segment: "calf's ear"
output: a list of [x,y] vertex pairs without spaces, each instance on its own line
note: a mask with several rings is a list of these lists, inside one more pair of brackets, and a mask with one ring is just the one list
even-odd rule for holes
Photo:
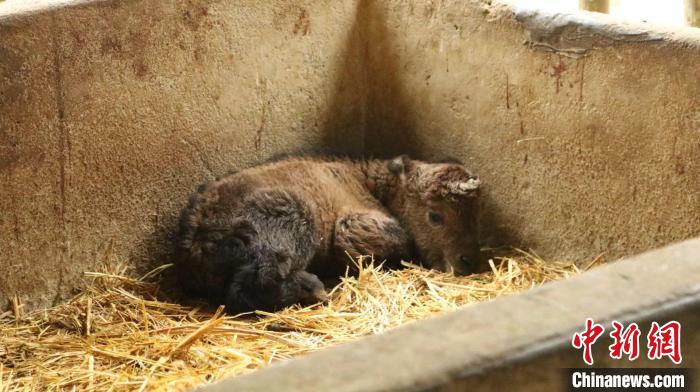
[[398,175],[407,173],[410,169],[411,165],[411,159],[406,155],[401,155],[397,157],[390,160],[388,164],[388,168],[391,173]]

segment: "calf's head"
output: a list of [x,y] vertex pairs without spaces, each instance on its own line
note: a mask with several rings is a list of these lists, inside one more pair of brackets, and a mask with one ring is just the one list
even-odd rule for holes
[[479,198],[480,178],[471,174],[461,163],[428,163],[410,159],[406,156],[401,156],[389,161],[389,171],[398,177],[399,189],[397,201],[400,205],[395,209],[403,223],[414,239],[420,260],[425,266],[442,271],[452,271],[458,275],[473,273],[478,269],[480,261],[479,236]]

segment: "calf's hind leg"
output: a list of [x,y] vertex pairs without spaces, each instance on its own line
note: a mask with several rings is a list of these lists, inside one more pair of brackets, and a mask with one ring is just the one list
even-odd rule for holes
[[318,246],[319,242],[309,204],[290,191],[275,189],[257,191],[243,201],[243,218],[255,228],[256,235],[248,246],[246,260],[243,266],[236,272],[231,280],[226,301],[228,309],[238,311],[257,309],[269,310],[276,309],[317,297],[324,289],[317,277],[305,271]]
[[275,311],[294,304],[310,305],[317,302],[325,302],[327,298],[324,285],[316,275],[303,270],[293,271],[278,281],[260,281],[260,266],[255,264],[247,264],[234,277],[229,286],[225,304],[228,312],[237,313],[255,310]]
[[343,214],[336,220],[335,229],[334,246],[338,257],[343,257],[346,252],[355,258],[360,256],[373,255],[376,261],[380,262],[385,260],[388,267],[400,267],[400,260],[409,260],[411,256],[411,242],[409,236],[396,219],[379,210],[365,210],[363,211],[354,211]]

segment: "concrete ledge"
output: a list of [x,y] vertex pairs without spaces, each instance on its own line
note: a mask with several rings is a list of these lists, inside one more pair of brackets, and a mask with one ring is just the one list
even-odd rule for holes
[[0,22],[5,23],[12,21],[18,21],[25,18],[29,18],[36,14],[68,7],[75,7],[85,5],[89,6],[94,5],[98,2],[108,2],[112,0],[13,0],[5,0],[0,7]]
[[[396,329],[387,333],[278,364],[245,376],[223,381],[200,389],[207,392],[224,391],[386,391],[435,389],[458,390],[467,386],[487,390],[486,386],[508,386],[509,390],[549,390],[562,381],[560,367],[583,365],[580,355],[570,345],[572,334],[582,329],[587,316],[607,325],[613,320],[627,321],[663,320],[671,315],[689,323],[683,331],[684,367],[700,366],[700,332],[696,313],[700,307],[700,237],[601,267],[575,278],[550,284],[518,295],[505,297]],[[600,363],[611,367],[610,359],[606,363],[607,347],[599,343],[594,349],[594,357]],[[645,366],[642,360],[617,366]],[[523,373],[503,373],[504,366]],[[671,362],[656,361],[655,366],[667,365]],[[539,377],[530,378],[534,367]],[[526,359],[528,364],[516,367]]]

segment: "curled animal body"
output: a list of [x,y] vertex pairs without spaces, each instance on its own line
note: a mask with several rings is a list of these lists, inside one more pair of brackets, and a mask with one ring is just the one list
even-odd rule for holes
[[473,272],[479,262],[479,194],[480,180],[459,163],[429,163],[401,156],[391,160],[354,160],[335,158],[297,157],[271,162],[230,174],[200,187],[181,214],[176,261],[181,284],[189,294],[204,297],[214,303],[224,303],[229,311],[274,310],[296,303],[310,303],[325,300],[323,280],[341,276],[351,264],[346,252],[352,256],[372,255],[390,267],[398,267],[401,260],[414,260],[430,268],[462,274]]

